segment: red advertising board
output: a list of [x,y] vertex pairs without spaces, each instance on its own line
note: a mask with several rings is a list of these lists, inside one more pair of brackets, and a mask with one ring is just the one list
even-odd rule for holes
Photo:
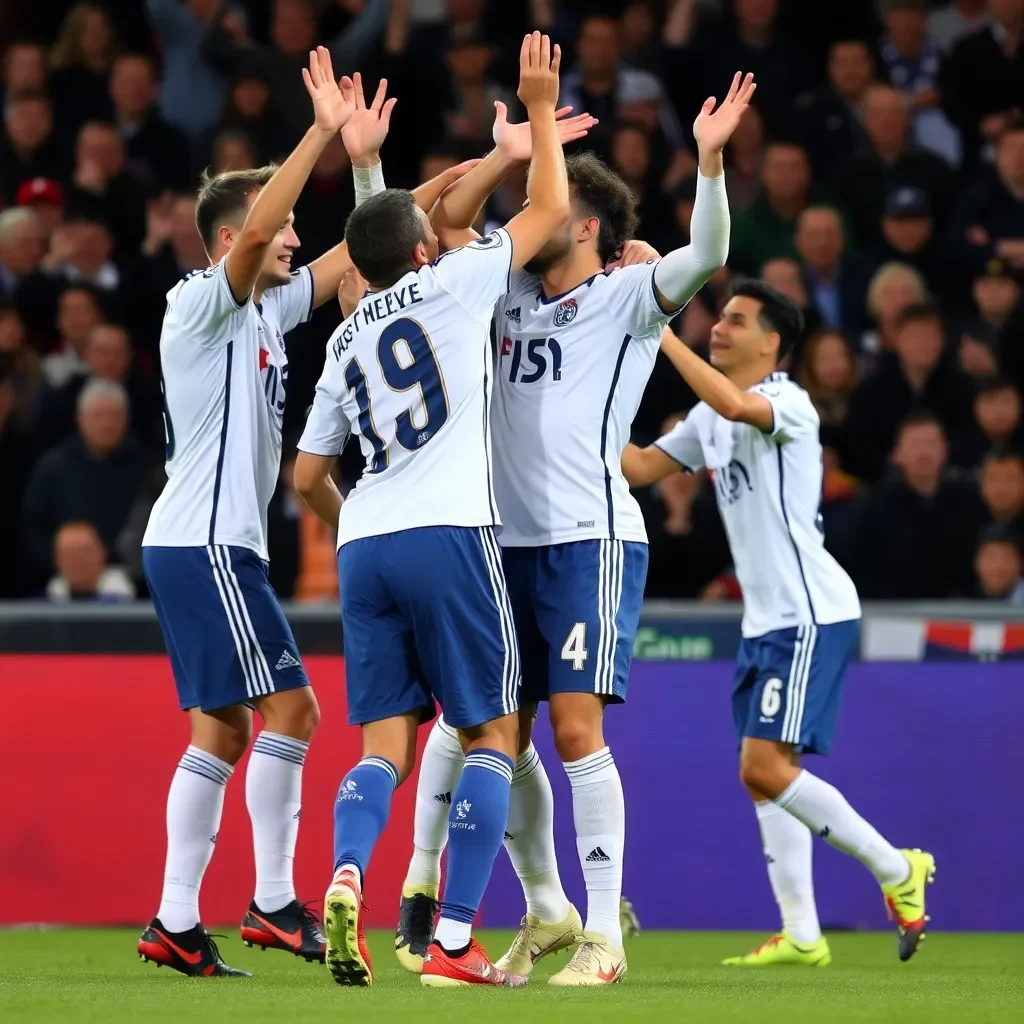
[[[0,925],[31,922],[105,925],[142,923],[155,913],[160,894],[165,843],[165,799],[170,779],[188,740],[187,718],[178,710],[168,659],[155,655],[1,655],[0,660],[0,745],[6,764],[0,849]],[[296,861],[297,892],[301,901],[320,898],[332,871],[332,808],[341,776],[361,755],[359,730],[346,725],[342,657],[314,656],[304,659],[322,709],[322,723],[310,749],[305,769],[302,817]],[[237,923],[251,898],[254,884],[250,826],[244,802],[244,759],[230,781],[216,851],[203,887],[201,909],[205,924]],[[415,779],[408,780],[394,795],[389,826],[376,849],[366,891],[370,926],[391,926],[395,922],[401,883],[410,854]]]

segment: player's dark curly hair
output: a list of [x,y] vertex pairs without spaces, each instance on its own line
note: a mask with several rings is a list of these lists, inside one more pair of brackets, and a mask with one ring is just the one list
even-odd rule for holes
[[593,153],[587,152],[566,158],[566,169],[577,215],[599,219],[598,252],[603,264],[617,256],[625,241],[634,236],[638,225],[637,198],[625,181],[609,168]]
[[804,326],[804,316],[798,306],[788,297],[764,281],[752,279],[741,279],[734,284],[730,291],[730,297],[742,296],[759,302],[758,320],[763,330],[778,334],[780,339],[777,360],[779,364],[790,353],[803,334]]
[[413,254],[418,244],[425,242],[423,223],[417,211],[414,198],[408,190],[389,188],[367,200],[353,210],[346,223],[345,234],[349,255],[361,275],[372,285],[379,288],[390,286],[412,267]]
[[231,222],[240,225],[244,222],[248,208],[248,196],[260,190],[270,181],[278,166],[272,164],[265,167],[225,172],[213,176],[207,169],[202,173],[196,203],[196,222],[199,233],[208,254],[212,255],[219,227],[225,223]]

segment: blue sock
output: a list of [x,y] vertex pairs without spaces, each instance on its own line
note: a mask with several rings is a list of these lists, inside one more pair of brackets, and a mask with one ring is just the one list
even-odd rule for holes
[[397,784],[398,774],[394,765],[388,760],[378,757],[365,757],[347,773],[342,781],[334,808],[334,869],[345,863],[356,864],[363,880],[373,848],[388,819],[392,794]]
[[451,952],[469,942],[471,923],[478,910],[497,855],[502,846],[508,817],[510,786],[514,765],[511,759],[493,749],[475,749],[467,757],[461,779],[452,797],[445,892],[441,907],[437,938],[442,947]]

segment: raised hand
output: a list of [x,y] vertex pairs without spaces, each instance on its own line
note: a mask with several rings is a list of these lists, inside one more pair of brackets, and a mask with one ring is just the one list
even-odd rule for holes
[[339,82],[335,81],[330,54],[326,47],[320,46],[309,54],[309,68],[302,71],[303,79],[313,103],[316,127],[322,131],[332,133],[340,130],[347,124],[356,110],[354,83],[346,76]]
[[353,86],[355,110],[341,131],[342,139],[354,165],[358,166],[362,163],[377,163],[379,151],[388,133],[391,114],[397,102],[396,98],[385,99],[387,90],[387,79],[381,80],[371,106],[366,106],[360,72],[355,72]]
[[728,95],[716,111],[716,99],[710,96],[705,102],[693,125],[694,136],[700,150],[707,153],[720,153],[737,127],[752,98],[756,88],[752,73],[748,73],[744,79],[741,72],[737,72],[733,79]]
[[366,281],[353,265],[343,276],[339,289],[338,296],[343,318],[347,319],[352,314],[369,287]]
[[536,31],[524,37],[520,57],[520,80],[517,96],[527,109],[532,105],[550,105],[553,109],[557,102],[559,87],[559,71],[561,56],[561,49],[556,43],[553,48],[549,36]]
[[660,253],[645,241],[639,240],[629,240],[624,243],[620,256],[608,265],[608,270],[620,269],[661,259]]
[[[529,121],[518,124],[509,123],[507,119],[508,113],[506,105],[500,101],[495,101],[495,118],[492,134],[495,144],[508,159],[527,163],[532,155],[532,137]],[[559,140],[563,146],[571,142],[584,138],[592,127],[598,124],[598,120],[587,113],[568,118],[572,110],[570,105],[555,111]]]

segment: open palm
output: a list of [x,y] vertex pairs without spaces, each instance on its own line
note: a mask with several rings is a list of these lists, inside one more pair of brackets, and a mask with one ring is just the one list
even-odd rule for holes
[[[502,101],[495,101],[495,118],[492,134],[495,143],[509,159],[523,162],[530,161],[532,154],[532,136],[529,122],[514,124],[507,122],[508,108]],[[598,124],[598,120],[587,113],[568,118],[573,108],[567,106],[557,110],[555,114],[559,140],[562,145],[584,138],[592,127]]]
[[385,100],[387,89],[387,79],[381,79],[372,104],[366,107],[361,76],[357,71],[353,77],[355,110],[341,131],[342,138],[351,159],[355,162],[378,153],[388,133],[391,114],[397,101],[395,97]]
[[741,72],[736,72],[727,96],[720,106],[715,111],[716,101],[714,97],[709,97],[705,102],[693,125],[694,137],[700,149],[706,152],[721,152],[737,127],[751,100],[756,89],[753,73],[748,73],[744,78]]
[[335,81],[330,54],[326,47],[320,46],[314,51],[310,51],[308,69],[304,68],[302,72],[305,85],[313,103],[316,127],[325,132],[337,132],[346,125],[356,110],[355,92],[352,80],[346,76],[339,82]]

